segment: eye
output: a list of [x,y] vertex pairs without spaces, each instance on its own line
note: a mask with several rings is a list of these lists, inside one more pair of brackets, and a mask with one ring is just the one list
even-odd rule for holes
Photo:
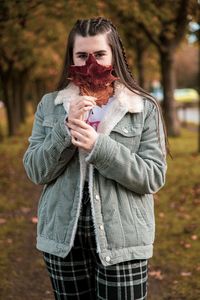
[[84,60],[87,59],[88,56],[85,54],[81,54],[77,57]]
[[100,53],[99,53],[95,55],[96,58],[100,58],[104,56],[106,54]]

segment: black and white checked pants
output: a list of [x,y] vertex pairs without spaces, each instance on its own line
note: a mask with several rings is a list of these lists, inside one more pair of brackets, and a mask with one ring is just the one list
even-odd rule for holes
[[142,260],[134,260],[122,262],[111,266],[103,266],[96,252],[96,246],[95,235],[91,211],[90,201],[87,182],[86,183],[84,189],[81,211],[78,222],[78,226],[75,238],[74,245],[66,258],[61,258],[51,254],[44,252],[43,253],[44,260],[48,271],[56,300],[74,299],[81,300],[140,300],[147,299],[147,292],[148,262],[146,259]]

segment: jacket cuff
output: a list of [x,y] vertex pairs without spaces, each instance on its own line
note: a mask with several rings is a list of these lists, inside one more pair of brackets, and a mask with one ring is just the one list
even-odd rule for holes
[[66,114],[64,121],[65,128],[67,132],[68,135],[71,136],[71,133],[68,126],[67,127],[68,114]]
[[95,148],[97,147],[98,137],[99,139],[99,133],[98,135],[94,145],[92,149],[86,157],[85,161],[88,162],[89,162],[89,161],[93,155],[96,150]]
[[86,162],[89,163],[95,164],[95,166],[99,169],[103,169],[107,167],[112,161],[115,150],[116,150],[115,146],[116,146],[115,142],[108,136],[100,133],[92,150],[92,151],[85,159]]
[[68,131],[66,129],[65,120],[63,121],[64,120],[57,122],[54,126],[52,133],[54,133],[54,137],[56,141],[58,148],[59,146],[61,151],[65,149],[66,148],[73,147],[71,148],[76,147],[72,144],[71,140],[71,136]]

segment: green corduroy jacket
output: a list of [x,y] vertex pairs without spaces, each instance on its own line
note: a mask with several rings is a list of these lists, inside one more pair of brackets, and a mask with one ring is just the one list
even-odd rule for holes
[[29,138],[29,146],[24,155],[23,160],[24,166],[28,176],[34,183],[44,185],[38,206],[37,249],[62,257],[67,256],[73,244],[80,212],[82,194],[88,165],[89,188],[92,211],[92,216],[94,221],[97,252],[103,265],[110,265],[133,259],[147,259],[153,256],[153,244],[155,237],[155,226],[153,194],[159,190],[165,183],[166,165],[166,158],[163,127],[156,105],[151,101],[132,92],[119,82],[115,82],[115,92],[114,99],[105,114],[98,127],[98,137],[92,151],[88,153],[74,146],[71,141],[71,135],[64,122],[68,113],[70,102],[75,97],[79,97],[79,89],[71,83],[61,91],[45,94],[39,103],[36,112],[31,136]]

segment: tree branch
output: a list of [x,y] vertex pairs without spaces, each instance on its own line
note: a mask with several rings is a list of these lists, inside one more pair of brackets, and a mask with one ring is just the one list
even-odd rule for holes
[[161,48],[161,46],[159,42],[153,35],[150,31],[142,22],[138,22],[138,21],[134,19],[135,23],[137,24],[139,28],[141,28],[146,35],[147,37],[150,41],[151,42],[159,49]]

